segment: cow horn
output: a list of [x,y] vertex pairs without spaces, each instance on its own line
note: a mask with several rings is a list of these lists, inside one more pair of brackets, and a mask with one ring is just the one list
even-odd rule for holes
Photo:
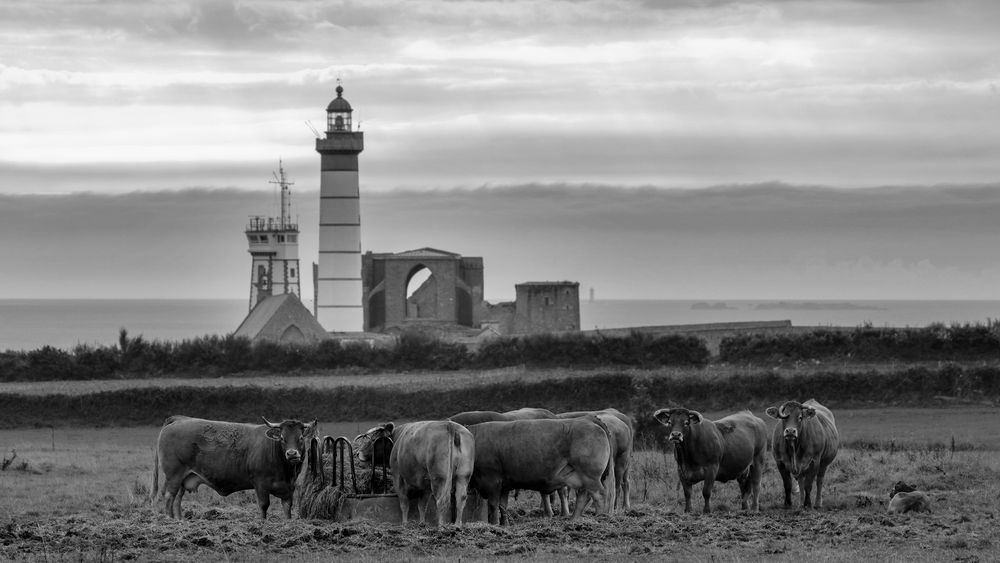
[[261,418],[262,418],[267,425],[271,428],[279,428],[281,424],[278,424],[272,423],[262,416]]
[[788,418],[789,414],[786,414],[784,410],[786,406],[792,406],[801,407],[802,405],[795,401],[787,401],[779,407],[779,417],[783,419]]

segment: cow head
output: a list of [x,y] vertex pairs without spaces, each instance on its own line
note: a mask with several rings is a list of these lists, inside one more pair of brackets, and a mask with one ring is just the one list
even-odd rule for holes
[[667,427],[668,431],[668,439],[675,443],[679,443],[683,442],[686,436],[690,434],[692,424],[700,424],[704,418],[699,412],[682,408],[664,408],[656,411],[653,416],[657,421]]
[[307,443],[315,433],[317,425],[317,420],[307,423],[296,420],[285,420],[279,424],[273,423],[262,417],[268,428],[265,433],[266,437],[279,443],[287,461],[291,463],[301,463],[306,453]]
[[782,434],[787,443],[797,440],[800,434],[800,428],[803,422],[815,416],[816,412],[814,408],[803,405],[795,401],[787,401],[779,407],[770,407],[765,410],[766,414],[771,417],[777,419],[782,426]]
[[[392,447],[392,433],[395,425],[391,422],[384,425],[374,427],[356,437],[354,443],[354,447],[359,461],[365,464],[373,464],[382,465],[387,464],[389,454]],[[380,438],[387,438],[387,440],[380,440]]]

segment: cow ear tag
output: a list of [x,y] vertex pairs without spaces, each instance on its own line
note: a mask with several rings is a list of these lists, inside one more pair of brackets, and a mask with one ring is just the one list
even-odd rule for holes
[[281,428],[269,428],[266,432],[266,436],[270,439],[276,441],[281,441]]

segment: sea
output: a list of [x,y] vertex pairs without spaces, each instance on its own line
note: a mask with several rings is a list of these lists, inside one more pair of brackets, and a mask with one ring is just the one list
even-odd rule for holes
[[[47,346],[70,350],[78,345],[112,345],[117,343],[122,327],[132,336],[142,335],[145,339],[177,341],[208,335],[224,335],[234,332],[248,312],[248,301],[236,299],[195,300],[171,299],[113,300],[50,299],[2,299],[0,303],[0,350],[32,350]],[[1000,301],[832,301],[798,300],[776,301],[746,300],[581,300],[581,329],[592,329],[733,322],[789,320],[795,326],[833,326],[922,327],[932,323],[955,324],[982,324],[1000,319]]]

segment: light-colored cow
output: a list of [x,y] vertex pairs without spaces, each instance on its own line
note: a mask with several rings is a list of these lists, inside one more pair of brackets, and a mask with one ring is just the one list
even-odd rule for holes
[[476,448],[472,433],[461,425],[450,421],[423,421],[396,425],[390,423],[371,429],[356,439],[360,446],[358,453],[359,459],[377,465],[384,462],[381,458],[386,453],[373,451],[373,445],[379,437],[388,436],[392,439],[388,462],[400,505],[403,526],[407,524],[411,497],[416,497],[420,523],[426,522],[426,508],[432,497],[435,501],[439,528],[449,523],[454,507],[454,524],[461,528],[469,481],[472,475]]

